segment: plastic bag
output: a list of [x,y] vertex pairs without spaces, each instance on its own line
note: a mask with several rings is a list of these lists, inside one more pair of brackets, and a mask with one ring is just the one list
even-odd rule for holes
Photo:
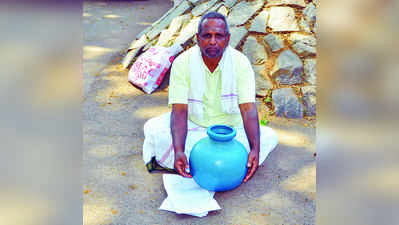
[[174,59],[176,54],[183,50],[183,49],[178,43],[168,48],[159,46],[155,46],[150,48],[137,59],[129,71],[128,77],[128,81],[142,88],[147,94],[151,94],[161,83],[167,71],[170,67]]

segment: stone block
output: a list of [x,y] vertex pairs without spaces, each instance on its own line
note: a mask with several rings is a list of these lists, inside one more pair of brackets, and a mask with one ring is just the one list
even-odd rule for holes
[[246,41],[243,47],[243,52],[248,58],[252,65],[265,65],[267,61],[268,58],[263,45],[259,44],[255,38],[251,36],[249,36]]
[[254,1],[249,2],[245,1],[242,1],[234,6],[231,10],[231,11],[228,17],[228,22],[230,26],[242,25],[242,24],[246,23],[251,16],[263,6],[264,2],[263,0],[256,0]]
[[230,32],[231,36],[230,37],[230,41],[229,45],[233,47],[233,48],[237,47],[237,46],[243,38],[248,32],[245,27],[241,26],[242,27],[230,27]]
[[315,55],[316,53],[316,38],[312,35],[307,35],[296,33],[294,33],[290,35],[289,39],[292,43],[292,46],[295,51],[302,56]]
[[249,31],[252,31],[262,33],[266,33],[266,28],[268,16],[268,12],[266,10],[259,13],[259,15],[254,18],[249,29]]
[[305,44],[305,45],[312,46],[316,46],[316,39],[313,35],[309,35],[298,33],[293,33],[289,36],[289,40],[293,43],[301,42]]
[[145,45],[143,48],[143,51],[146,51],[150,48],[156,45],[157,41],[157,39],[155,39]]
[[[272,111],[258,98],[256,98],[255,102],[259,115],[259,116],[264,115],[264,114],[269,115],[269,113]],[[260,117],[259,119],[261,119]]]
[[304,65],[305,81],[311,85],[315,86],[316,84],[316,59],[305,59],[304,61]]
[[185,42],[189,39],[190,39],[196,34],[198,30],[198,26],[200,19],[200,17],[196,17],[198,18],[193,18],[180,32],[179,36],[176,39],[174,43],[178,43],[181,44]]
[[312,46],[305,45],[304,43],[296,43],[292,45],[293,49],[300,55],[303,56],[315,55],[316,53],[316,48]]
[[219,13],[220,13],[226,17],[228,16],[228,10],[226,6],[222,5],[217,11]]
[[289,50],[284,50],[278,57],[275,64],[273,69],[272,70],[273,77],[276,77],[276,82],[277,80],[280,84],[287,85],[300,84],[303,80],[302,76],[303,72],[303,65],[299,57],[291,51]]
[[303,96],[304,105],[306,110],[305,115],[310,116],[315,116],[316,114],[316,87],[314,86],[307,86],[301,88]]
[[306,5],[305,1],[303,0],[270,0],[267,2],[267,6],[273,6],[288,5],[292,5],[301,7],[305,7]]
[[318,8],[320,4],[319,1],[320,0],[312,0],[312,1],[316,8]]
[[217,3],[207,11],[209,11],[209,12],[213,11],[217,12],[218,9],[220,9],[218,8],[222,6],[222,3]]
[[295,18],[295,12],[293,8],[287,7],[271,7],[270,10],[270,15],[268,23],[268,26],[274,31],[299,31],[299,28],[297,22]]
[[269,34],[264,37],[265,44],[270,47],[271,51],[274,52],[278,51],[283,48],[284,48],[284,40],[279,36],[273,34]]
[[197,5],[205,1],[206,0],[187,0],[194,5]]
[[306,6],[306,7],[303,11],[303,15],[307,22],[311,25],[313,25],[315,23],[316,19],[316,7],[312,4],[311,3]]
[[159,38],[158,43],[159,46],[167,46],[169,41],[178,33],[183,24],[187,23],[190,19],[191,18],[190,14],[187,14],[174,18],[170,24],[168,29],[162,31]]
[[277,89],[272,91],[272,98],[276,115],[281,117],[292,118],[303,118],[303,113],[304,109],[303,105],[299,102],[298,98],[295,93],[291,88],[280,88],[282,89]]
[[229,8],[233,7],[236,3],[238,1],[236,0],[225,0],[224,5],[225,5]]
[[153,26],[151,30],[147,33],[146,34],[150,40],[151,40],[159,34],[170,24],[173,19],[182,14],[191,7],[189,3],[186,1],[184,1],[175,8],[174,7],[172,11],[166,14],[165,15],[160,21]]
[[267,91],[271,89],[273,87],[272,83],[266,74],[265,67],[264,65],[254,65],[253,67],[255,75],[256,89],[256,94],[260,96],[265,96],[267,95]]
[[202,15],[206,12],[219,1],[217,0],[211,0],[205,3],[198,4],[191,12],[194,17],[197,17]]
[[141,48],[135,48],[137,49],[133,49],[126,54],[122,61],[122,65],[125,69],[131,64],[133,59],[139,52]]
[[130,50],[131,49],[136,49],[141,47],[148,43],[148,41],[145,35],[143,35],[140,39],[133,41],[130,45],[128,49]]
[[305,31],[306,32],[311,33],[311,28],[308,22],[303,18],[301,18],[299,25],[301,30]]

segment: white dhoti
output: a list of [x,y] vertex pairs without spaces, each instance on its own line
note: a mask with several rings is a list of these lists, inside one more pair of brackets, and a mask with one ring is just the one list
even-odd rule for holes
[[[143,146],[143,159],[146,164],[154,157],[160,166],[174,169],[174,152],[170,127],[170,112],[150,119],[144,124],[144,132],[145,138]],[[276,132],[271,129],[270,127],[260,126],[260,148],[259,165],[263,163],[267,156],[276,146],[278,142],[278,138]],[[207,128],[202,127],[188,120],[187,128],[188,129],[185,146],[185,153],[187,157],[188,161],[190,154],[192,148],[196,142],[205,137],[207,137]],[[237,132],[235,139],[243,144],[248,152],[250,151],[248,140],[243,126],[242,124],[234,127]]]

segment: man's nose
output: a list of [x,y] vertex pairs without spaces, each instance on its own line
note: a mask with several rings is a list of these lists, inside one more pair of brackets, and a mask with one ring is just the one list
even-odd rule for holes
[[210,44],[215,45],[216,43],[216,37],[214,36],[212,36],[210,42]]

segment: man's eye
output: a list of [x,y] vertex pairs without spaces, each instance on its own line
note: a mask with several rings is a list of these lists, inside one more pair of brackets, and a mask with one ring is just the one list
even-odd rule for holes
[[224,38],[224,35],[220,34],[216,34],[216,37],[219,38]]
[[208,38],[206,39],[211,38],[211,35],[209,34],[205,34],[204,33],[203,38]]

